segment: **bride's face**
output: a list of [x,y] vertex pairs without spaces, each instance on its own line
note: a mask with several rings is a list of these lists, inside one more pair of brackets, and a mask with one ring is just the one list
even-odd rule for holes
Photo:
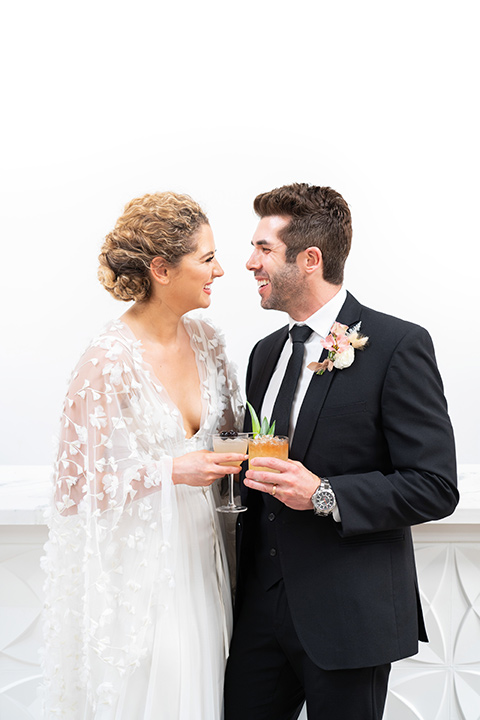
[[197,247],[195,251],[184,256],[172,274],[171,290],[177,301],[181,304],[183,313],[196,308],[205,308],[210,305],[213,279],[220,277],[225,273],[215,257],[215,248],[213,234],[210,226],[205,224],[201,226],[196,235]]

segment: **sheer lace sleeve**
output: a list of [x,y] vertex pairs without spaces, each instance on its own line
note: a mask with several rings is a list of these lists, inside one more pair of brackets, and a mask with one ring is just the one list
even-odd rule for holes
[[146,495],[160,487],[162,476],[171,476],[171,458],[165,453],[163,440],[155,431],[155,424],[149,422],[149,410],[154,409],[143,399],[142,385],[135,376],[135,358],[119,343],[107,338],[102,342],[103,346],[90,348],[82,359],[73,376],[64,404],[58,456],[55,469],[55,492],[56,510],[61,514],[70,514],[82,511],[87,514],[117,509],[121,511],[128,502]]
[[175,561],[176,505],[171,479],[172,459],[171,450],[175,432],[170,418],[151,402],[142,377],[141,356],[130,346],[107,334],[90,346],[73,375],[62,413],[62,428],[54,477],[54,498],[49,519],[50,532],[43,564],[47,575],[46,590],[44,673],[46,704],[52,714],[44,717],[75,717],[88,695],[93,707],[108,706],[121,690],[123,679],[136,668],[148,651],[149,629],[162,610],[168,607]]

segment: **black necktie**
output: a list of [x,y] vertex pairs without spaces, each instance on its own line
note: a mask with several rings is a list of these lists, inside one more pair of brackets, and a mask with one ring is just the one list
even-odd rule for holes
[[293,345],[292,352],[274,406],[271,419],[271,422],[276,421],[275,430],[275,435],[288,435],[291,410],[296,388],[302,367],[304,352],[304,344],[311,334],[313,332],[311,328],[305,325],[295,325],[289,330]]

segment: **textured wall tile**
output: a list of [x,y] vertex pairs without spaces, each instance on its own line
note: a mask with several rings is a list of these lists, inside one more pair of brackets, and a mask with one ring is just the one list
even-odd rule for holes
[[416,546],[417,567],[422,600],[430,643],[420,645],[420,652],[412,658],[394,664],[391,679],[385,720],[476,720],[480,719],[480,547],[475,543],[427,543]]

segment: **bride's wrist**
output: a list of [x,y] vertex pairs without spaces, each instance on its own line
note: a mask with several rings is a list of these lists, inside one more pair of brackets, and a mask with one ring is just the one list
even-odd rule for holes
[[182,484],[187,484],[185,478],[184,467],[182,470],[182,457],[173,458],[172,465],[172,471],[171,476],[173,485]]
[[178,474],[178,462],[177,458],[174,458],[172,462],[172,476],[171,474],[172,480],[172,484],[176,485],[177,484],[179,483]]

